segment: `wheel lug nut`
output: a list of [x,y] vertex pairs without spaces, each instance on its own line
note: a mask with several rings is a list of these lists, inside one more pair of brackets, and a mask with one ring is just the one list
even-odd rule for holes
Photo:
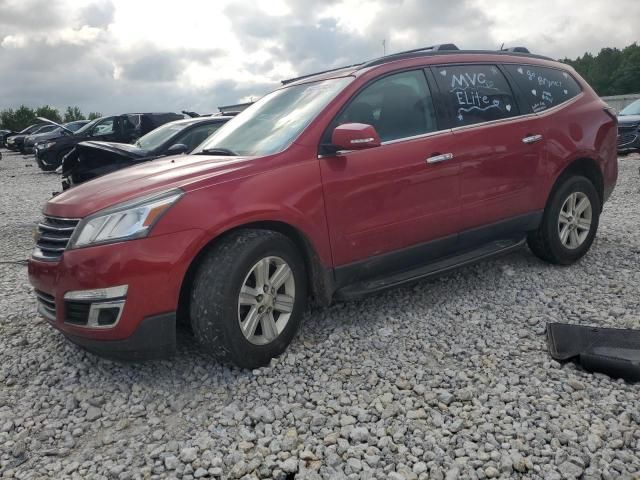
[[269,290],[269,288],[266,284],[264,287],[264,291],[266,294]]
[[259,313],[263,313],[265,309],[265,308],[266,307],[263,306],[259,307],[258,311]]

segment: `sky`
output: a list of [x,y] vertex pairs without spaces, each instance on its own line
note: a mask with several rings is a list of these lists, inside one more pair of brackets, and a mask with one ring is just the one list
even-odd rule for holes
[[0,0],[0,109],[25,105],[33,107],[48,104],[61,109],[75,104],[85,112],[94,111],[111,114],[139,111],[180,111],[184,109],[207,113],[216,112],[218,106],[253,100],[278,87],[281,79],[360,62],[383,55],[383,39],[388,53],[441,43],[454,43],[463,49],[496,49],[500,46],[526,46],[533,52],[557,58],[574,58],[588,51],[596,53],[605,46],[620,48],[640,40],[640,0],[619,0],[607,3],[601,0],[557,0],[553,2],[523,2],[511,0],[186,0],[175,1],[113,0]]

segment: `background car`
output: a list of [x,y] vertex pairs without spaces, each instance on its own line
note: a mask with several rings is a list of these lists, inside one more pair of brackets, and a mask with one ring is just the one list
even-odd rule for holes
[[90,140],[131,143],[147,133],[168,122],[183,119],[183,114],[170,113],[134,113],[103,117],[93,121],[75,132],[52,139],[36,146],[36,158],[41,169],[47,171],[55,170],[62,163],[63,157],[73,149],[80,142]]
[[27,136],[24,140],[23,151],[28,154],[30,153],[34,153],[36,143],[43,142],[50,139],[65,135],[67,131],[75,132],[88,123],[89,123],[89,120],[82,120],[78,121],[70,122],[64,124],[60,127],[55,127],[48,131],[44,132],[41,130],[36,133]]
[[27,153],[25,149],[25,139],[31,135],[33,135],[49,133],[57,128],[57,127],[53,125],[49,125],[45,124],[40,127],[30,134],[21,134],[13,136],[12,140],[16,149],[20,151],[20,153],[25,154]]
[[5,137],[10,134],[14,133],[13,131],[6,129],[0,129],[0,146],[4,146]]
[[7,148],[11,150],[18,150],[16,142],[16,138],[20,136],[29,135],[37,132],[41,127],[45,126],[45,123],[39,121],[39,123],[31,125],[19,132],[13,132],[5,136],[4,145]]
[[629,105],[619,112],[618,117],[618,151],[625,151],[640,150],[640,100],[637,100]]
[[189,153],[233,117],[223,116],[213,116],[211,117],[198,117],[180,120],[168,123],[154,130],[137,140],[134,145],[121,143],[91,141],[79,143],[69,154],[64,157],[62,168],[62,185],[65,190],[72,186],[125,167],[164,156],[183,153]]

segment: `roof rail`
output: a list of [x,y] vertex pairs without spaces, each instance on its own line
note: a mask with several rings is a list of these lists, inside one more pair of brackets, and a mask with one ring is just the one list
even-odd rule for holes
[[352,67],[356,67],[361,65],[361,63],[357,63],[359,64],[354,64],[335,68],[322,71],[309,74],[289,79],[283,80],[281,82],[282,85],[286,85],[300,80],[318,75],[333,72]]
[[402,58],[414,56],[413,54],[445,51],[457,51],[461,50],[453,43],[447,43],[445,44],[441,44],[404,51],[399,52],[381,57],[362,64],[358,67],[360,69],[382,64],[392,60]]
[[516,53],[525,53],[529,54],[530,52],[528,48],[520,46],[521,47],[513,47],[507,48],[503,48],[499,51],[504,51]]

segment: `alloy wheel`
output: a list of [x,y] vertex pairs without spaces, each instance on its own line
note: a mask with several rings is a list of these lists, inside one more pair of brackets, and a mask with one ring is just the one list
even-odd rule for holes
[[591,229],[593,211],[591,203],[587,195],[581,192],[573,192],[568,197],[563,204],[559,214],[558,223],[558,232],[562,245],[567,248],[573,250],[581,246],[587,238]]
[[293,310],[295,299],[295,280],[292,270],[284,259],[274,256],[270,256],[261,259],[253,266],[245,278],[239,294],[238,305],[238,319],[241,330],[245,338],[251,343],[257,345],[265,345],[275,340],[287,326]]

